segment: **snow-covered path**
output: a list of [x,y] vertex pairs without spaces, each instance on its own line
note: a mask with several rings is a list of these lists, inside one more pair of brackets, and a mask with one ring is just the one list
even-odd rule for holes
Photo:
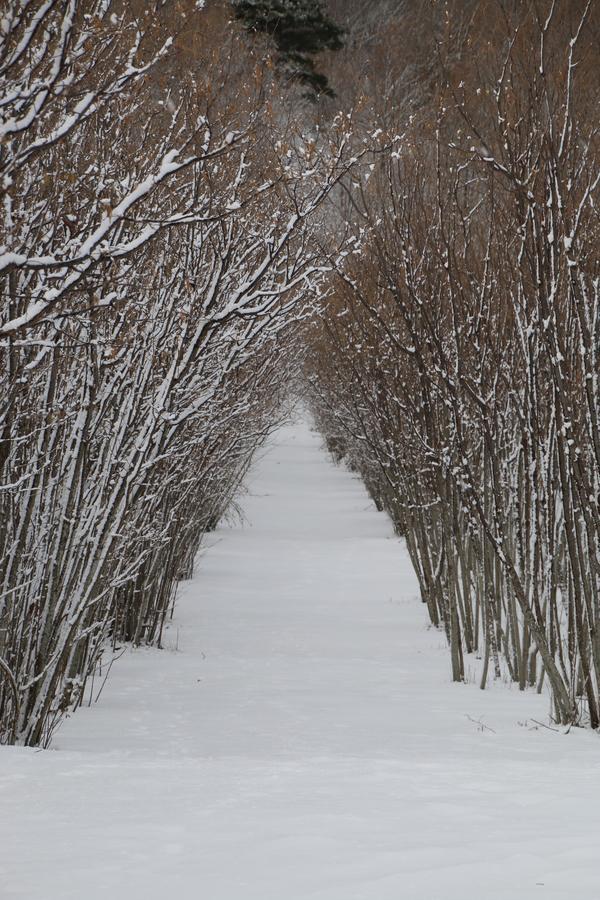
[[60,730],[51,751],[0,748],[0,899],[37,900],[347,900],[527,900],[531,898],[600,899],[600,743],[592,733],[557,734],[533,723],[547,716],[547,699],[499,686],[483,694],[474,684],[452,686],[443,636],[428,628],[405,550],[351,473],[333,466],[306,424],[285,427],[254,471],[242,503],[247,520],[212,534],[193,581],[184,587],[165,651],[137,650],[116,663],[98,705],[80,711]]

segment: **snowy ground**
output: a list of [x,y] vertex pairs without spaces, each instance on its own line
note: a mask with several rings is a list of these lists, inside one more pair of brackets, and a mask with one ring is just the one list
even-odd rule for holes
[[548,700],[501,685],[488,692],[451,684],[443,636],[427,627],[425,611],[416,598],[416,583],[403,548],[353,475],[332,465],[305,424],[281,430],[271,450],[256,467],[243,502],[247,523],[220,529],[201,558],[196,579],[185,586],[165,650],[132,651],[116,664],[97,706],[79,711],[59,732],[51,751],[0,748],[0,898],[39,900],[352,900],[526,900],[533,898],[600,899],[600,743],[588,732],[554,733],[531,720],[547,721]]

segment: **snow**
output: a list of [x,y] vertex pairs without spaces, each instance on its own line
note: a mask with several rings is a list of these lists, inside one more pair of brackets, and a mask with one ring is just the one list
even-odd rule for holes
[[384,515],[376,512],[355,476],[331,463],[315,434],[301,421],[282,429],[251,475],[248,494],[241,499],[246,520],[221,527],[202,554],[195,579],[184,586],[165,649],[128,651],[114,666],[97,705],[81,710],[60,729],[50,751],[0,747],[0,897],[4,900],[165,900],[408,900],[529,900],[535,898],[598,900],[599,748],[597,736],[585,731],[556,732],[535,723],[547,722],[548,699],[500,684],[483,693],[474,684],[452,685],[444,636],[429,627],[405,550]]

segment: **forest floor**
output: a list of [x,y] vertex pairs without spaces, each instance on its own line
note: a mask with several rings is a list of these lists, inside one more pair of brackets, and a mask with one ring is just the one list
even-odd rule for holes
[[7,900],[337,900],[531,900],[537,898],[599,900],[600,742],[591,732],[548,730],[548,698],[499,684],[482,693],[476,685],[476,661],[469,663],[470,683],[451,684],[444,635],[428,626],[408,557],[385,516],[374,509],[357,477],[332,463],[307,424],[301,422],[282,428],[251,472],[241,504],[245,517],[210,535],[193,580],[185,584],[162,650],[130,650],[115,664],[98,703],[77,713],[58,732],[50,751],[0,747],[0,899]]

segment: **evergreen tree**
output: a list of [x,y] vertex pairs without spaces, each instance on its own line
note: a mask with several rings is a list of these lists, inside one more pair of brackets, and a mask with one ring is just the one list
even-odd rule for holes
[[276,44],[280,61],[290,76],[308,87],[308,96],[314,99],[315,95],[326,94],[330,96],[334,94],[325,75],[317,71],[312,56],[324,50],[340,50],[343,46],[343,30],[327,15],[320,0],[231,0],[237,18],[241,20],[248,30],[269,35]]

